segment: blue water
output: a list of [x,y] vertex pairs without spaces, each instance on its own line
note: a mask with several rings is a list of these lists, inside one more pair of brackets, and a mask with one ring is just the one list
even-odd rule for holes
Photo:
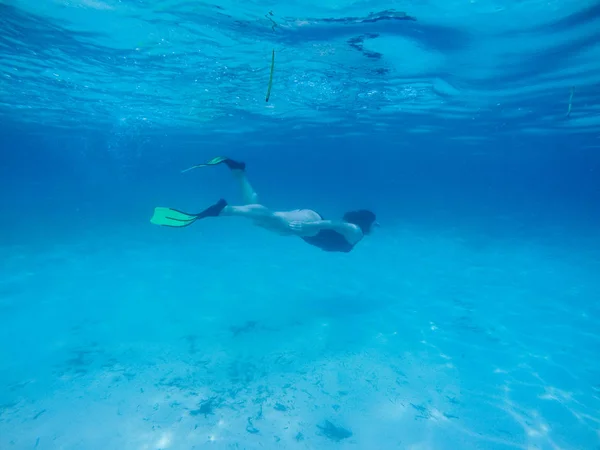
[[[219,2],[104,0],[3,0],[0,11],[0,449],[123,450],[243,449],[592,450],[600,448],[600,39],[600,7],[593,1],[492,0],[321,2]],[[381,226],[348,253],[325,253],[294,237],[279,236],[236,217],[208,219],[183,229],[162,228],[149,223],[156,205],[196,212],[224,197],[233,205],[242,201],[237,185],[224,165],[182,173],[182,169],[222,154],[247,162],[247,175],[265,205],[277,211],[309,207],[332,219],[359,207],[376,211]],[[275,59],[270,99],[266,102],[272,51]]]

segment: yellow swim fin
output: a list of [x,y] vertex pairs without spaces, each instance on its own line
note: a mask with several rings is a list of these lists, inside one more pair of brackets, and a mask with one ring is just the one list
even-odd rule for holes
[[199,213],[195,214],[186,213],[172,208],[161,207],[157,207],[154,209],[154,213],[150,220],[151,223],[158,225],[172,227],[185,227],[190,225],[199,219],[203,219],[209,217],[216,217],[220,215],[223,210],[227,205],[227,203],[224,199],[218,200],[218,202]]
[[173,227],[185,227],[192,224],[198,219],[198,215],[185,213],[171,208],[161,207],[156,207],[150,222],[157,225]]
[[219,164],[229,159],[230,158],[228,158],[224,156],[217,156],[205,163],[192,166],[186,169],[182,170],[182,173],[189,171],[193,169],[198,168]]

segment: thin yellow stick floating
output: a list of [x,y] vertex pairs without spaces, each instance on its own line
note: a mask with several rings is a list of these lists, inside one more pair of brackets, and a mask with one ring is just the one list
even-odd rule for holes
[[572,102],[574,94],[574,87],[571,87],[570,92],[569,102],[568,106],[568,110],[566,115],[567,119],[570,115],[572,108]]
[[271,61],[270,74],[266,96],[266,102],[270,101],[269,100],[272,86],[274,67],[275,57],[275,52],[273,48],[272,53],[272,57]]

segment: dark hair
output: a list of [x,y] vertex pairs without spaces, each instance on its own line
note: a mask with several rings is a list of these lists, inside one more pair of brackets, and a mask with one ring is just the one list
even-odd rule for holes
[[370,232],[371,228],[376,220],[376,215],[372,212],[368,210],[358,210],[356,211],[351,211],[344,214],[343,220],[349,223],[356,225],[361,228],[363,234],[367,234]]

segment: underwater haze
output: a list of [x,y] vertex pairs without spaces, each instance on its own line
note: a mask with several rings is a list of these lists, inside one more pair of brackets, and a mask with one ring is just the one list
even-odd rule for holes
[[[182,0],[0,0],[0,450],[189,450],[193,449],[446,450],[599,450],[600,439],[600,2],[589,0],[320,0],[217,2]],[[280,236],[239,217],[206,218],[183,228],[158,226],[150,220],[158,206],[196,213],[224,198],[231,206],[244,204],[238,185],[225,164],[181,172],[218,155],[242,161],[262,204],[275,211],[309,208],[332,220],[358,208],[374,211],[380,225],[347,253],[326,252],[294,236]]]

